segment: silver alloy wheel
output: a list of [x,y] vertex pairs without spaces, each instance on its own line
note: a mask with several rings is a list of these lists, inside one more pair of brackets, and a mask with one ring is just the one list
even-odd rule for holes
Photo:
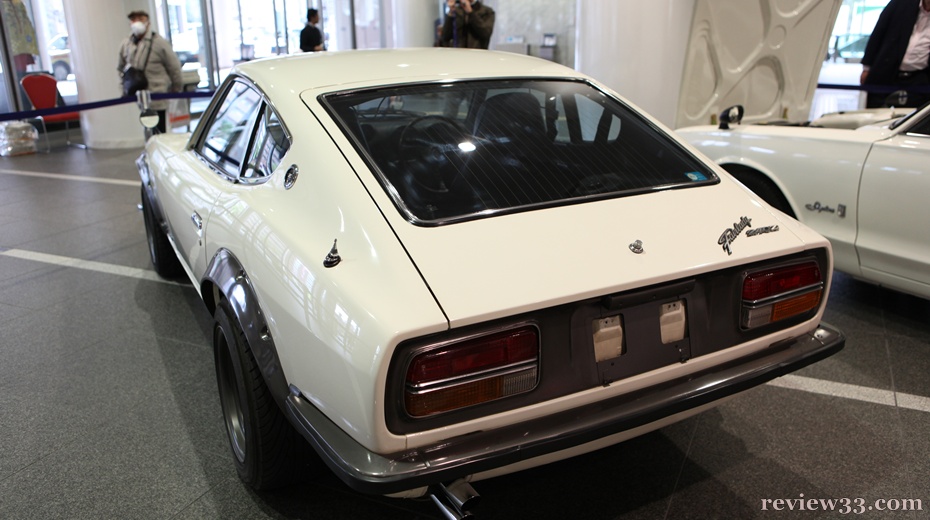
[[220,326],[216,325],[215,335],[218,343],[216,347],[219,354],[217,360],[218,364],[219,388],[223,414],[232,450],[239,463],[245,463],[247,434],[243,409],[243,401],[239,389],[233,364],[230,358],[229,341]]

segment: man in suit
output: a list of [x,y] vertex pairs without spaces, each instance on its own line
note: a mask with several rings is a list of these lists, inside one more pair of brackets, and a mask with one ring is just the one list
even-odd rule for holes
[[[930,88],[930,74],[928,74],[928,52],[930,52],[930,0],[891,0],[882,12],[867,44],[862,61],[863,69],[860,79],[861,85],[872,86],[876,85],[900,87],[905,90],[909,87],[917,86],[925,89]],[[882,107],[890,92],[868,92],[867,108]],[[901,106],[917,107],[930,98],[927,93],[909,93],[907,102]]]

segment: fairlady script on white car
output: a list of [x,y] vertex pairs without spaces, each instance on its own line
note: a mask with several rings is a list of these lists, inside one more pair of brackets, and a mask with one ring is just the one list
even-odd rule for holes
[[243,481],[260,490],[286,483],[297,443],[309,443],[320,459],[350,487],[364,493],[409,497],[430,496],[449,518],[465,517],[478,495],[469,483],[599,449],[685,418],[736,394],[834,354],[845,345],[842,333],[821,322],[834,269],[830,243],[823,236],[766,204],[652,118],[592,78],[552,62],[510,53],[437,48],[304,54],[238,64],[221,85],[193,133],[152,136],[137,162],[142,180],[142,204],[152,263],[162,276],[188,276],[215,320],[213,339],[218,387],[234,462]]
[[930,298],[930,206],[927,199],[930,189],[930,104],[920,109],[885,108],[830,114],[805,124],[739,124],[740,106],[724,110],[723,125],[682,128],[677,132],[770,204],[821,233],[831,241],[835,255],[835,268],[866,281],[925,298]]

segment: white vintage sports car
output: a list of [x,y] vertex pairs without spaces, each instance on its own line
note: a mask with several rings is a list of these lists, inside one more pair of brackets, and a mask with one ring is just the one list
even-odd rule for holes
[[832,275],[832,252],[827,239],[766,205],[656,122],[594,80],[551,62],[509,53],[445,49],[306,54],[239,64],[219,89],[194,133],[153,136],[139,160],[144,215],[154,269],[166,277],[185,272],[215,318],[214,346],[219,390],[234,460],[241,478],[259,490],[281,484],[288,477],[296,443],[308,443],[341,479],[360,492],[408,497],[430,494],[449,516],[464,515],[476,495],[467,483],[595,450],[687,417],[737,393],[836,353],[846,341],[840,332],[820,323]]
[[[720,120],[734,119],[719,127],[707,126],[678,129],[679,134],[723,167],[770,204],[828,237],[833,246],[836,268],[860,279],[925,298],[930,298],[930,181],[930,109],[929,105],[917,110],[879,109],[829,115],[805,125],[764,124],[738,124],[739,107],[725,110]],[[855,125],[856,121],[871,122],[863,126]]]

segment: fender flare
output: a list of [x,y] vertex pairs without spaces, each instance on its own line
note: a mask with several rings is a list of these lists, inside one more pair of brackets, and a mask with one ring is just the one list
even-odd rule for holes
[[264,380],[279,407],[286,411],[285,401],[289,393],[289,388],[266,320],[253,286],[245,270],[235,256],[226,249],[221,249],[212,258],[201,280],[201,296],[212,317],[220,300],[225,299],[229,304],[235,319],[245,336],[254,357],[260,368]]
[[148,165],[147,156],[146,152],[142,152],[135,162],[141,180],[142,194],[148,202],[151,208],[157,224],[161,227],[163,231],[170,235],[170,230],[167,225],[167,222],[158,199],[155,195],[155,188],[152,175]]

